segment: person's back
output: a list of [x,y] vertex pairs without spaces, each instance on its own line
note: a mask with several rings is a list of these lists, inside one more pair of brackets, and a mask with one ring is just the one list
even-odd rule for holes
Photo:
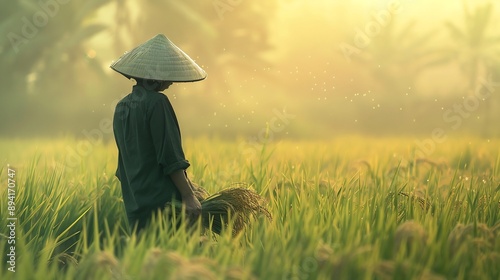
[[128,217],[131,224],[142,221],[146,221],[151,212],[162,207],[168,202],[181,199],[181,195],[168,175],[175,169],[185,169],[189,167],[189,163],[185,160],[180,141],[180,134],[178,124],[173,110],[168,99],[164,94],[147,89],[140,85],[135,85],[131,94],[121,100],[116,107],[113,123],[115,138],[119,152],[117,175],[122,184],[122,191]]

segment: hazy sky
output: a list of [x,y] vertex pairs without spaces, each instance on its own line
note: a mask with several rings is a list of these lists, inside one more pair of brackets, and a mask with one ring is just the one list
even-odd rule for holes
[[[420,0],[336,0],[280,0],[277,9],[263,10],[267,5],[243,0],[234,5],[224,18],[218,18],[216,9],[207,4],[207,9],[193,9],[193,0],[186,6],[189,13],[167,12],[175,23],[173,27],[161,20],[162,11],[155,11],[156,4],[142,10],[158,14],[144,26],[136,23],[140,7],[131,7],[139,1],[128,1],[132,30],[122,29],[125,40],[119,44],[115,37],[116,25],[116,2],[107,5],[85,19],[89,24],[103,23],[107,28],[81,45],[90,61],[99,61],[105,74],[90,67],[84,57],[71,73],[78,73],[76,78],[62,81],[67,87],[77,88],[77,94],[70,96],[65,93],[59,93],[61,105],[56,105],[50,100],[40,99],[42,103],[32,102],[30,111],[40,110],[40,116],[50,112],[64,130],[68,127],[62,120],[71,121],[70,115],[79,120],[89,117],[85,126],[94,126],[95,121],[112,113],[111,101],[127,93],[134,82],[125,79],[111,70],[108,66],[124,52],[134,47],[145,38],[163,33],[183,49],[201,65],[207,64],[208,79],[202,83],[174,85],[171,90],[174,103],[185,116],[181,122],[192,131],[227,131],[234,128],[237,133],[250,133],[261,128],[272,115],[273,110],[287,107],[299,116],[295,122],[297,135],[307,128],[317,131],[327,128],[351,128],[354,123],[361,131],[374,126],[373,119],[382,127],[389,120],[404,120],[400,127],[405,130],[409,124],[415,126],[415,131],[427,126],[435,127],[434,121],[441,119],[442,111],[464,98],[469,80],[457,61],[425,69],[421,72],[411,72],[413,64],[428,62],[418,56],[421,47],[434,51],[443,47],[460,51],[460,42],[453,41],[444,23],[449,20],[459,28],[465,28],[464,7],[470,7],[471,11],[485,2],[496,4],[500,1]],[[271,47],[263,54],[257,45],[247,48],[229,33],[240,31],[247,43],[253,41],[247,37],[264,35]],[[481,118],[496,111],[493,98],[487,102],[492,104],[486,112],[480,112],[484,106],[476,112]],[[183,25],[190,23],[191,28],[197,29],[192,16],[207,24],[196,30],[183,29]],[[29,94],[43,96],[43,92],[30,83]],[[490,24],[488,36],[500,36],[495,24]],[[246,15],[265,17],[260,26]],[[61,9],[53,20],[64,19],[68,10]],[[500,18],[500,5],[493,8],[493,19]],[[357,52],[346,55],[344,45],[355,47]],[[406,33],[401,31],[412,20],[415,28]],[[204,31],[223,27],[215,37]],[[417,38],[430,32],[432,36],[417,44]],[[21,78],[32,82],[39,72]],[[380,20],[394,23],[392,30]],[[252,63],[262,56],[265,63]],[[44,89],[49,93],[64,87]],[[191,105],[197,102],[204,105],[200,108]],[[44,68],[42,63],[30,71]],[[391,42],[381,35],[386,31]],[[191,118],[200,118],[199,122],[190,122]],[[41,29],[38,39],[45,34]],[[391,110],[397,110],[397,119]],[[55,55],[55,60],[63,56]],[[312,128],[311,123],[319,125]]]

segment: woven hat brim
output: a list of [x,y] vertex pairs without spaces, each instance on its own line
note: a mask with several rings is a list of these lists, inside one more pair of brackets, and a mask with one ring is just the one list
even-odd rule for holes
[[114,70],[122,74],[128,78],[132,77],[137,78],[166,81],[179,82],[191,82],[203,80],[207,77],[206,72],[193,60],[185,53],[162,34],[161,33],[121,56],[116,62],[112,63],[110,67]]

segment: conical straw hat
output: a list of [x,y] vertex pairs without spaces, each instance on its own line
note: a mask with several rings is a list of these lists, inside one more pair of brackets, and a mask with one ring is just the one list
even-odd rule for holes
[[111,68],[129,78],[138,78],[163,81],[182,82],[191,82],[205,79],[207,75],[205,71],[193,61],[190,57],[174,44],[163,34],[159,34],[149,40],[121,56],[118,60],[111,64]]

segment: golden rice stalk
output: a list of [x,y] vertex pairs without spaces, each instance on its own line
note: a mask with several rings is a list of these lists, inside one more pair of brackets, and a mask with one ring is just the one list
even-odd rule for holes
[[[436,274],[429,270],[421,267],[417,264],[412,263],[408,261],[399,262],[393,261],[384,260],[376,264],[374,268],[374,273],[377,279],[410,279],[411,274],[411,279],[440,280],[445,280],[446,278],[440,275]],[[413,275],[417,270],[419,275]]]
[[203,226],[208,228],[212,222],[212,230],[216,233],[221,233],[224,227],[226,227],[229,223],[230,218],[233,219],[233,225],[232,232],[234,236],[251,223],[252,218],[256,218],[260,215],[264,215],[271,220],[271,215],[267,209],[262,206],[263,202],[263,198],[255,192],[244,188],[238,187],[223,190],[209,197],[201,202],[202,208],[202,222]]
[[144,259],[143,265],[142,266],[143,274],[140,278],[152,278],[152,274],[158,265],[161,260],[163,253],[162,249],[155,247],[150,249],[149,250]]
[[406,248],[407,250],[411,250],[411,248],[420,248],[424,246],[427,242],[428,236],[426,231],[421,224],[413,220],[409,220],[399,225],[396,229],[394,237],[394,248],[397,253],[402,247]]
[[[237,234],[252,222],[251,221],[261,215],[263,215],[270,219],[272,218],[270,213],[263,205],[264,199],[258,194],[251,190],[242,187],[230,188],[221,191],[213,195],[206,197],[207,192],[200,186],[197,191],[195,188],[195,195],[200,196],[200,200],[202,208],[201,215],[201,223],[204,228],[210,228],[215,233],[220,234],[229,224],[232,219],[233,224],[232,229],[233,236]],[[175,211],[178,215],[183,209],[180,204],[175,204]]]
[[165,251],[159,248],[152,248],[146,255],[145,260],[142,266],[142,271],[138,279],[164,279],[187,280],[201,279],[205,280],[218,279],[247,279],[252,280],[256,279],[241,267],[235,267],[225,268],[215,261],[205,257],[194,257],[188,258],[175,251]]
[[482,223],[478,223],[476,224],[472,223],[467,225],[457,224],[453,230],[450,233],[448,237],[448,243],[450,251],[452,255],[456,254],[463,246],[469,246],[465,248],[473,248],[480,251],[486,251],[493,247],[495,240],[495,235],[494,230],[490,229],[486,224]]
[[315,257],[318,261],[320,267],[321,267],[327,264],[330,260],[334,254],[334,250],[333,249],[330,245],[325,243],[321,240],[316,249],[315,256]]
[[201,202],[209,197],[210,195],[206,190],[195,183],[191,183],[195,197]]
[[112,252],[105,251],[102,251],[92,254],[91,254],[79,263],[77,270],[75,279],[125,279],[125,274],[123,271],[119,261]]
[[433,212],[432,206],[430,202],[426,199],[418,196],[413,193],[411,193],[399,192],[399,195],[406,197],[410,200],[414,202],[416,202],[420,205],[422,209],[427,211],[430,210]]
[[177,252],[169,251],[165,251],[159,248],[153,248],[146,254],[139,279],[208,279],[206,280],[217,279],[217,264],[212,260],[202,257],[195,257],[192,259],[188,259]]
[[171,267],[175,267],[174,268],[171,275],[169,275],[168,279],[176,279],[181,280],[186,279],[201,279],[212,280],[218,279],[216,275],[217,263],[210,259],[203,257],[196,257],[192,259],[188,259],[176,252],[167,252],[166,256]]

